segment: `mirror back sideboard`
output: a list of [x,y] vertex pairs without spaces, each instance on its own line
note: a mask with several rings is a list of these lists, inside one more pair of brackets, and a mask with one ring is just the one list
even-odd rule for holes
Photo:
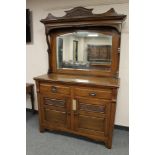
[[107,148],[112,148],[112,135],[113,131],[116,107],[117,91],[119,87],[118,71],[119,67],[120,44],[122,23],[125,19],[127,15],[117,14],[113,8],[106,12],[101,14],[92,14],[93,9],[88,9],[81,7],[77,7],[67,11],[63,17],[56,17],[50,14],[44,19],[40,20],[45,26],[45,32],[48,49],[47,48],[48,56],[48,73],[34,78],[36,82],[38,100],[39,122],[40,132],[47,130],[53,131],[54,130],[67,132],[86,137],[99,141],[104,142]]

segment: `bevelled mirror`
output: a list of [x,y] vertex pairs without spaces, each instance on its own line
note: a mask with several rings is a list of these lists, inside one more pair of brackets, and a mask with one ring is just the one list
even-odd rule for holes
[[104,70],[109,71],[111,70],[112,58],[112,35],[106,34],[99,32],[88,31],[84,30],[86,31],[77,31],[69,33],[62,34],[57,36],[56,39],[56,45],[57,65],[57,69],[72,69],[91,70]]

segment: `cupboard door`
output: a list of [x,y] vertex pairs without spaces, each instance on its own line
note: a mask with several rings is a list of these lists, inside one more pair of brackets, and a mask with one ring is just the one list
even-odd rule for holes
[[49,128],[56,129],[66,129],[70,128],[70,122],[71,118],[70,113],[70,98],[68,97],[63,96],[59,95],[41,95],[41,99],[42,111],[43,124]]
[[79,132],[89,135],[92,135],[100,137],[103,137],[108,136],[109,117],[110,115],[110,105],[111,105],[109,101],[107,101],[99,99],[80,98],[76,98],[76,111],[74,111],[75,119],[75,129],[78,133]]

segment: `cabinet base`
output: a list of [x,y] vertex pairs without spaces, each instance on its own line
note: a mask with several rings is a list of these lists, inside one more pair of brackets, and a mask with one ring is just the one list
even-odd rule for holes
[[90,141],[95,141],[93,142],[101,143],[103,142],[106,148],[111,149],[112,147],[112,142],[107,138],[109,137],[99,137],[92,135],[90,135],[82,133],[74,132],[76,131],[66,130],[67,131],[63,130],[56,129],[45,127],[47,128],[43,127],[45,128],[41,128],[40,132],[45,132],[45,130],[56,133],[66,135],[70,135],[77,138],[83,139],[87,140],[86,139]]

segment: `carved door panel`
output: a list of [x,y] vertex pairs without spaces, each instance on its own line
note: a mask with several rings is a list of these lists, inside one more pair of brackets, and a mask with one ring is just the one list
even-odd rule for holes
[[54,94],[56,95],[41,95],[41,99],[42,113],[43,123],[45,126],[49,126],[49,128],[59,129],[66,129],[70,128],[70,122],[71,118],[70,113],[70,99],[71,98],[59,95]]
[[75,129],[77,132],[81,132],[89,135],[100,136],[107,136],[108,132],[109,121],[110,109],[110,105],[109,101],[107,101],[99,99],[80,98],[79,98],[76,98],[76,103],[75,120]]

